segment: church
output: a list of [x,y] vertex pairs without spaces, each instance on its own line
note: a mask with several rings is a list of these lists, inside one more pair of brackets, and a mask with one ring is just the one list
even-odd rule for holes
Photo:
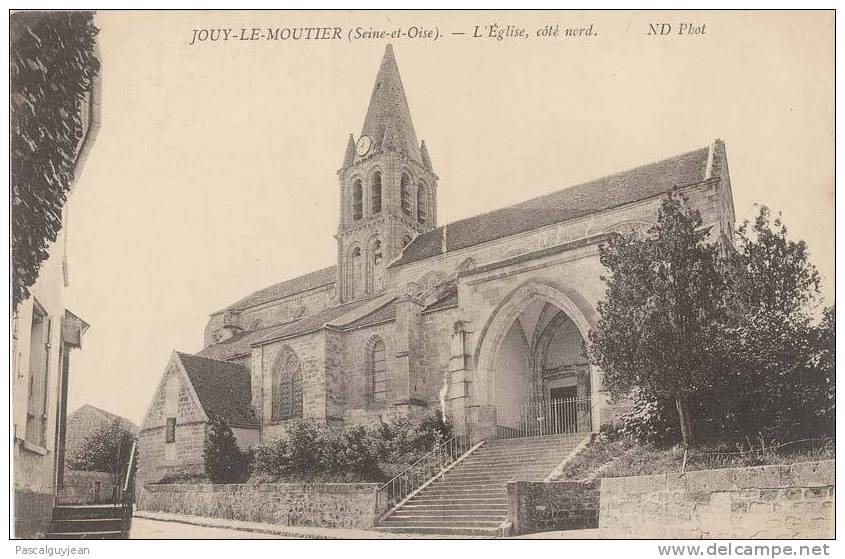
[[[549,433],[561,430],[594,431],[617,413],[602,387],[602,374],[583,357],[582,343],[597,321],[596,308],[605,291],[598,248],[611,232],[646,229],[655,222],[661,199],[676,188],[701,215],[713,238],[730,244],[735,220],[725,145],[720,139],[698,149],[449,224],[438,223],[438,176],[425,144],[416,135],[392,46],[386,47],[359,136],[349,136],[338,177],[340,217],[336,233],[337,259],[333,265],[266,287],[211,314],[204,332],[204,348],[195,355],[173,352],[141,426],[139,440],[141,485],[174,473],[203,472],[202,447],[209,418],[220,415],[229,422],[242,448],[282,435],[291,421],[309,420],[339,425],[365,424],[391,413],[443,412],[457,431],[476,440]],[[551,402],[567,402],[566,419],[557,415],[536,426],[537,410]]]

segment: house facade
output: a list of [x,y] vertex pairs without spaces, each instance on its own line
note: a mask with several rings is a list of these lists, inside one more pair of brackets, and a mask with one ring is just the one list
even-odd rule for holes
[[[39,268],[37,281],[29,288],[30,296],[13,309],[11,353],[14,491],[14,534],[16,538],[42,537],[48,533],[58,490],[63,484],[68,386],[72,351],[81,348],[83,335],[90,325],[65,307],[64,292],[69,283],[65,225],[68,211],[66,205],[62,211],[62,228],[48,250],[49,255]],[[80,172],[99,130],[99,81],[94,79],[91,92],[86,94],[81,106],[82,128],[74,165],[76,174]]]
[[613,416],[598,370],[582,356],[582,343],[597,321],[596,307],[605,290],[597,248],[611,232],[645,229],[655,222],[660,201],[670,191],[679,190],[700,214],[714,239],[731,243],[734,213],[725,145],[720,141],[680,155],[541,196],[519,204],[443,225],[438,223],[437,200],[439,178],[424,142],[417,139],[392,47],[388,46],[380,66],[360,136],[349,136],[338,178],[340,218],[335,236],[337,261],[331,266],[264,288],[214,313],[205,327],[204,348],[196,354],[212,363],[235,363],[249,372],[249,392],[260,441],[282,435],[290,421],[303,419],[342,425],[369,423],[390,413],[419,413],[440,410],[458,430],[476,439],[501,437],[524,426],[527,406],[554,401],[579,402],[576,429],[594,430]]

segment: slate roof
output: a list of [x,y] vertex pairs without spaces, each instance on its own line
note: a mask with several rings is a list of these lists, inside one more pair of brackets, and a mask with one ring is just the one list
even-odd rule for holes
[[[422,162],[422,156],[413,125],[410,112],[392,46],[388,44],[385,51],[374,85],[362,130],[362,134],[370,137],[374,143],[373,150],[381,149],[398,148],[406,153],[415,161]],[[360,161],[360,156],[354,160]]]
[[370,301],[368,300],[358,300],[327,308],[312,315],[307,316],[295,322],[279,327],[265,335],[260,337],[260,341],[267,341],[275,339],[287,338],[292,337],[319,329],[328,323],[338,318],[360,306]]
[[226,360],[236,356],[242,356],[251,352],[250,346],[265,334],[279,328],[279,323],[261,328],[239,332],[225,340],[208,346],[199,351],[196,355],[203,357],[220,360]]
[[243,427],[258,427],[258,422],[251,407],[251,380],[249,370],[244,366],[236,363],[217,360],[178,352],[179,357],[204,410],[208,416],[215,415],[225,418],[230,426]]
[[[388,321],[395,320],[396,313],[395,300],[391,300],[388,304],[382,306],[370,313],[347,325],[350,328],[357,328]],[[458,297],[457,287],[451,288],[437,300],[423,308],[423,312],[440,310],[457,305]]]
[[390,302],[380,307],[374,311],[349,324],[348,327],[353,328],[357,328],[395,319],[395,300],[391,300]]
[[441,298],[424,308],[423,311],[434,311],[456,306],[458,302],[458,295],[457,286],[444,294]]
[[337,267],[334,265],[293,278],[270,286],[255,292],[220,311],[227,310],[241,310],[300,293],[307,290],[332,284],[336,282]]
[[[702,182],[705,178],[709,146],[687,153],[561,190],[511,206],[447,224],[446,239],[447,250],[456,250],[546,226],[605,211],[618,206],[649,198],[669,191],[676,187],[684,187]],[[444,226],[417,236],[406,248],[400,258],[392,263],[391,268],[425,259],[442,253]]]

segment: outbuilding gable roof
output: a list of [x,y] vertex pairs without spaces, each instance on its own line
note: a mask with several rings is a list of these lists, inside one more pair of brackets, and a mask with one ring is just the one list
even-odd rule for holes
[[224,418],[230,426],[241,427],[258,427],[258,422],[251,406],[251,379],[249,370],[244,366],[237,363],[224,361],[178,352],[178,356],[204,410],[209,417],[213,415]]

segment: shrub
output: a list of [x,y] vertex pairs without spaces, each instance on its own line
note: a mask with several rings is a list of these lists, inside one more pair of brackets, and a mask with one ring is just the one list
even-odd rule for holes
[[135,435],[122,425],[119,420],[115,419],[108,424],[104,424],[85,439],[77,453],[67,457],[67,468],[75,470],[109,472],[117,476],[125,467],[129,460],[129,455],[132,445],[135,441]]
[[451,428],[438,414],[411,417],[394,412],[375,425],[340,428],[306,421],[293,422],[288,426],[286,435],[257,445],[254,451],[256,473],[262,476],[302,481],[314,480],[329,481],[384,481],[402,470],[451,436]]
[[634,406],[632,410],[618,418],[614,426],[615,430],[613,435],[643,443],[654,443],[659,444],[674,440],[677,436],[677,413],[673,413],[671,403],[650,401],[635,396]]
[[206,474],[212,483],[243,483],[249,475],[249,469],[251,458],[249,454],[240,450],[231,429],[225,419],[218,417],[212,417],[209,426],[209,430],[204,447],[204,465]]
[[396,463],[410,463],[438,446],[453,436],[452,426],[444,421],[440,412],[416,416],[404,415],[394,413],[381,420],[379,424],[379,435],[383,442],[381,453],[382,459],[387,462]]

